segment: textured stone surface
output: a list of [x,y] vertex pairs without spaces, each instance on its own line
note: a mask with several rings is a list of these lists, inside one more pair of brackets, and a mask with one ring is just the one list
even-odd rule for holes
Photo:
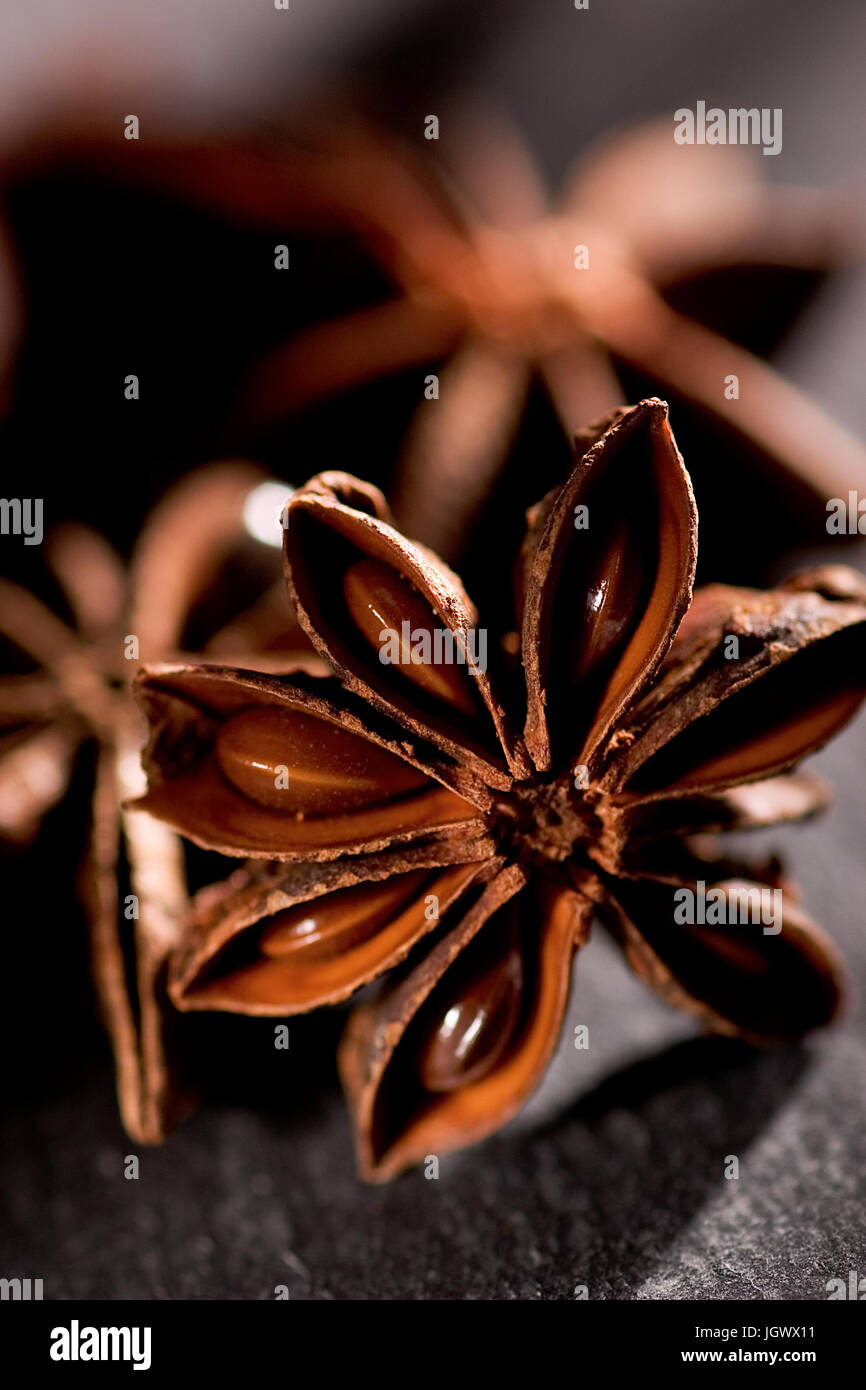
[[[333,1081],[314,1094],[329,1038],[317,1024],[293,1023],[290,1050],[276,1061],[268,1026],[223,1030],[220,1052],[234,1054],[237,1082],[254,1072],[252,1090],[271,1090],[269,1108],[222,1103],[193,1118],[162,1150],[141,1151],[138,1181],[123,1178],[124,1157],[133,1151],[118,1130],[105,1064],[77,1073],[48,1101],[20,1108],[4,1133],[0,1182],[13,1217],[4,1242],[4,1267],[44,1277],[47,1297],[267,1298],[284,1282],[294,1298],[568,1298],[584,1283],[591,1298],[819,1298],[827,1279],[858,1267],[864,1253],[862,1085],[866,1048],[852,1029],[801,1049],[761,1055],[719,1040],[690,1037],[640,990],[600,940],[585,958],[562,1048],[543,1090],[518,1123],[478,1149],[443,1162],[438,1182],[411,1173],[386,1189],[362,1189],[353,1177],[348,1125]],[[578,1052],[568,1045],[574,1022],[589,1023],[591,1050]],[[739,1156],[740,1180],[724,1180],[725,1158]]]

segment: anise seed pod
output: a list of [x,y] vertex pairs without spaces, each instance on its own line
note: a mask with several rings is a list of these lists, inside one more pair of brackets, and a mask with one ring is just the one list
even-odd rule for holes
[[[449,850],[411,849],[322,864],[252,866],[196,895],[191,929],[182,948],[173,957],[168,992],[181,1010],[204,1009],[286,1015],[341,1001],[361,986],[403,960],[416,943],[458,905],[459,910],[468,892],[493,874],[501,862],[490,858],[490,841],[478,840],[476,862],[443,863]],[[467,849],[460,845],[461,861]]]
[[[332,968],[341,998],[389,965],[388,951],[374,962],[359,922],[358,900],[342,870],[371,885],[427,865],[464,865],[469,887],[447,906],[435,929],[402,938],[408,955],[351,1017],[338,1059],[355,1120],[361,1173],[379,1182],[420,1158],[478,1140],[504,1123],[530,1094],[555,1046],[569,988],[572,954],[585,942],[594,912],[610,924],[632,965],[649,984],[714,1027],[756,1041],[786,1041],[831,1020],[842,996],[842,968],[830,940],[810,922],[774,866],[750,869],[712,855],[707,833],[811,814],[822,801],[821,788],[793,768],[845,724],[866,694],[866,591],[857,578],[833,566],[765,593],[715,586],[692,595],[697,522],[690,484],[660,401],[647,400],[586,433],[566,482],[532,511],[519,561],[521,691],[499,673],[473,669],[467,639],[462,663],[430,634],[467,633],[477,618],[460,584],[436,557],[396,532],[380,494],[344,474],[325,474],[296,492],[286,507],[285,550],[289,590],[310,639],[345,682],[257,677],[246,671],[144,668],[139,694],[153,727],[147,758],[152,784],[141,804],[200,842],[241,854],[327,862],[335,878],[277,878],[274,900],[255,877],[202,898],[189,940],[172,961],[174,997],[185,1007],[203,1007],[210,976],[217,1006],[279,1014],[307,987],[305,968],[270,992],[273,942],[296,948],[307,923],[347,956]],[[425,783],[391,796],[392,771],[379,784],[382,801],[340,814],[309,796],[309,777],[334,780],[329,734],[315,741],[301,768],[302,820],[278,774],[295,756],[311,716],[365,746],[373,782],[385,752]],[[262,736],[259,761],[269,782],[268,805],[226,772],[213,751],[223,722],[250,707],[250,759],[263,704],[283,710],[286,739]],[[784,895],[776,929],[768,935],[754,917],[721,932],[710,919],[680,926],[671,912],[677,891],[697,895],[705,881],[725,906],[766,888]],[[448,800],[450,823],[410,816],[435,784]],[[405,610],[409,632],[395,665],[379,657]],[[413,669],[456,662],[474,700],[451,698],[455,674]],[[346,832],[346,823],[369,816],[382,834]],[[381,929],[389,932],[394,916],[382,902]],[[282,907],[315,906],[281,920]]]
[[[393,845],[452,835],[469,844],[485,831],[480,809],[436,780],[432,765],[436,750],[401,737],[397,729],[371,717],[360,704],[344,698],[335,678],[304,677],[304,672],[274,677],[218,667],[145,667],[137,682],[138,697],[153,731],[143,759],[149,778],[148,792],[134,805],[161,818],[202,847],[241,857],[288,860],[329,860],[348,854],[370,854]],[[453,768],[453,780],[488,805],[471,774]]]

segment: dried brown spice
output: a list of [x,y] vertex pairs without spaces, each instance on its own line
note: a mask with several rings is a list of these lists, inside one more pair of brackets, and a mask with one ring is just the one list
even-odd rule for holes
[[[80,881],[90,929],[93,981],[114,1051],[120,1112],[129,1136],[142,1143],[159,1141],[194,1102],[170,1047],[175,1015],[165,995],[166,960],[179,941],[188,903],[182,842],[167,827],[119,808],[138,789],[141,724],[129,687],[137,662],[125,657],[132,636],[143,656],[178,651],[190,614],[219,578],[221,568],[244,535],[243,503],[263,475],[252,465],[233,463],[204,468],[190,475],[162,500],[143,527],[128,572],[119,557],[96,532],[68,523],[48,536],[48,561],[76,623],[74,629],[24,589],[0,580],[0,633],[33,666],[31,672],[0,676],[0,835],[23,846],[33,839],[46,812],[64,796],[79,749],[92,743],[96,749],[89,841]],[[259,661],[266,662],[271,647],[303,646],[296,628],[264,623],[262,602],[212,633],[211,650],[238,653],[240,637],[250,638]],[[137,900],[137,916],[128,917],[123,881]]]
[[[651,124],[618,133],[590,152],[567,179],[557,207],[551,209],[530,154],[508,122],[486,118],[454,122],[452,180],[439,186],[430,160],[412,165],[398,146],[370,133],[355,143],[355,156],[392,172],[375,180],[382,202],[367,214],[383,221],[384,237],[368,222],[365,233],[396,286],[396,298],[349,316],[319,323],[258,364],[243,398],[245,414],[258,425],[375,376],[441,360],[438,401],[421,403],[409,432],[391,505],[403,530],[450,558],[457,556],[468,520],[482,508],[518,434],[534,380],[540,382],[565,433],[632,398],[633,385],[676,402],[678,426],[689,418],[701,488],[713,486],[705,442],[720,441],[724,452],[811,538],[825,537],[826,499],[866,485],[866,453],[860,444],[763,360],[819,277],[851,258],[856,241],[844,211],[833,195],[763,185],[753,152],[740,147],[677,146],[667,124]],[[736,398],[725,386],[736,378]]]
[[[172,955],[169,988],[177,1007],[282,1015],[340,1000],[392,967],[397,967],[352,1014],[340,1050],[340,1067],[356,1125],[360,1171],[382,1181],[419,1159],[477,1141],[503,1124],[530,1095],[555,1047],[566,1004],[573,953],[585,943],[595,914],[605,920],[641,978],[712,1028],[756,1041],[787,1041],[830,1021],[839,1007],[843,970],[830,940],[806,915],[774,864],[746,867],[718,856],[714,832],[804,817],[824,803],[823,787],[793,768],[845,724],[866,694],[866,583],[847,568],[823,567],[768,592],[714,586],[691,594],[696,557],[696,515],[690,482],[658,399],[622,410],[581,440],[569,478],[532,511],[517,569],[519,635],[497,662],[482,659],[478,616],[456,576],[432,553],[395,530],[381,493],[344,473],[321,474],[293,495],[286,507],[285,552],[289,597],[313,644],[340,678],[268,677],[244,670],[145,666],[137,687],[152,730],[145,758],[150,787],[138,805],[202,845],[251,860],[226,882],[199,894],[187,937]],[[674,894],[703,884],[716,889],[730,924],[677,922]],[[778,933],[736,915],[744,896],[769,887],[784,894]]]
[[[863,249],[837,196],[825,192],[763,185],[757,171],[762,162],[744,147],[676,146],[669,124],[652,124],[617,133],[582,159],[551,210],[537,168],[516,132],[503,119],[450,119],[436,148],[437,164],[349,110],[293,122],[267,138],[194,139],[176,131],[152,132],[130,158],[113,116],[67,113],[6,154],[0,166],[0,187],[52,168],[80,169],[187,201],[229,222],[320,238],[348,234],[369,255],[377,289],[348,315],[319,319],[257,365],[237,394],[236,425],[245,447],[269,425],[352,387],[412,368],[439,364],[440,400],[421,403],[407,436],[399,484],[390,495],[401,528],[455,560],[469,519],[480,511],[522,424],[531,381],[540,382],[568,439],[577,424],[642,393],[657,392],[672,401],[678,430],[690,429],[692,470],[710,490],[719,446],[809,538],[824,538],[826,499],[866,488],[866,454],[861,446],[764,361],[818,279]],[[727,578],[735,558],[714,547],[711,573]],[[575,247],[587,246],[589,265],[575,270]],[[788,525],[774,531],[780,549],[794,538]],[[730,376],[739,379],[739,397],[729,400],[724,385]]]

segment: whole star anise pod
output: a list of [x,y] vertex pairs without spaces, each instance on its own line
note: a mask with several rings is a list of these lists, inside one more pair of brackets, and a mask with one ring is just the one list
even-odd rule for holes
[[[715,1029],[757,1041],[790,1040],[832,1019],[841,998],[841,969],[835,950],[770,865],[756,872],[706,853],[708,833],[807,815],[823,800],[814,782],[791,769],[848,721],[866,693],[866,584],[846,568],[828,567],[765,593],[717,586],[691,593],[696,557],[696,515],[691,486],[660,400],[645,400],[582,439],[566,482],[532,509],[517,568],[518,639],[488,664],[477,614],[458,580],[434,555],[395,530],[380,492],[343,473],[324,473],[292,495],[285,512],[285,559],[290,597],[303,627],[340,678],[270,677],[245,670],[163,665],[142,670],[138,693],[153,730],[145,756],[150,789],[137,804],[207,848],[255,861],[199,896],[187,938],[171,958],[169,991],[178,1008],[284,1015],[340,1000],[396,965],[380,994],[352,1012],[340,1051],[341,1071],[356,1123],[361,1173],[384,1180],[412,1162],[480,1139],[511,1117],[536,1085],[555,1046],[566,1004],[573,952],[585,943],[594,914],[606,920],[641,978]],[[709,883],[716,910],[681,924],[674,909],[683,890],[697,902]],[[737,907],[779,892],[785,903],[773,928]]]

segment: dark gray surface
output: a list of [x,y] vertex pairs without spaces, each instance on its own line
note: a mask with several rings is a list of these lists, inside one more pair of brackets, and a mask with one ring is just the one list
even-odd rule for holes
[[[22,1107],[5,1130],[0,1180],[14,1217],[4,1245],[4,1267],[46,1279],[46,1297],[268,1298],[285,1282],[294,1298],[568,1298],[584,1283],[591,1298],[820,1298],[829,1278],[846,1276],[864,1262],[862,1081],[866,1064],[862,1018],[800,1049],[762,1054],[721,1040],[694,1037],[691,1026],[648,998],[600,933],[583,954],[562,1046],[542,1088],[524,1114],[494,1141],[443,1162],[438,1182],[412,1173],[384,1190],[367,1190],[354,1182],[348,1124],[325,1058],[332,1039],[314,1023],[293,1021],[290,1051],[275,1062],[269,1026],[245,1022],[239,1071],[252,1092],[269,1089],[268,1107],[215,1106],[191,1119],[162,1150],[140,1152],[140,1178],[124,1179],[124,1157],[135,1150],[120,1134],[105,1066],[74,1075],[49,1102]],[[808,858],[800,861],[810,903],[829,897],[826,914],[861,980],[866,974],[859,907],[845,889],[862,873],[863,809],[840,834],[841,812],[811,835]],[[834,751],[833,762],[863,758],[866,730],[862,722]],[[589,1025],[590,1051],[569,1046],[577,1022]],[[724,1180],[725,1160],[732,1153],[740,1159],[739,1181]],[[241,1040],[237,1032],[221,1044],[224,1059]]]
[[[866,933],[866,717],[816,761],[837,788],[836,809],[825,821],[763,837],[786,854],[804,889],[805,902],[843,946],[862,1001],[845,1025],[797,1050],[763,1054],[702,1037],[643,992],[600,933],[583,954],[561,1049],[537,1097],[500,1137],[443,1163],[438,1182],[411,1173],[385,1190],[364,1189],[354,1179],[349,1129],[329,1059],[334,1033],[327,1023],[293,1022],[290,1051],[276,1063],[268,1028],[242,1021],[213,1044],[213,1067],[232,1062],[228,1097],[189,1120],[163,1150],[142,1152],[139,1181],[123,1178],[123,1156],[132,1151],[117,1122],[107,1059],[65,986],[80,984],[80,933],[73,922],[19,908],[5,922],[26,994],[36,962],[49,965],[37,1012],[21,1016],[4,1050],[13,1099],[3,1133],[0,1180],[5,1206],[2,1273],[44,1278],[47,1298],[268,1298],[284,1282],[294,1298],[571,1298],[582,1283],[592,1298],[823,1298],[827,1280],[866,1270],[864,1079],[866,1075]],[[507,101],[556,173],[579,144],[610,121],[671,110],[697,100],[785,107],[785,150],[766,171],[775,179],[862,180],[864,11],[852,3],[827,8],[801,4],[606,4],[593,0],[586,14],[559,0],[556,4],[489,6],[488,40],[473,60],[477,83]],[[857,276],[824,298],[787,352],[789,370],[847,422],[866,433],[864,280]],[[590,1025],[590,1051],[575,1051],[569,1042],[576,1022]],[[740,1157],[740,1180],[725,1181],[723,1164],[730,1153]],[[38,949],[21,943],[41,926],[47,935]],[[748,520],[732,544],[751,543]],[[439,99],[418,96],[426,113]]]

